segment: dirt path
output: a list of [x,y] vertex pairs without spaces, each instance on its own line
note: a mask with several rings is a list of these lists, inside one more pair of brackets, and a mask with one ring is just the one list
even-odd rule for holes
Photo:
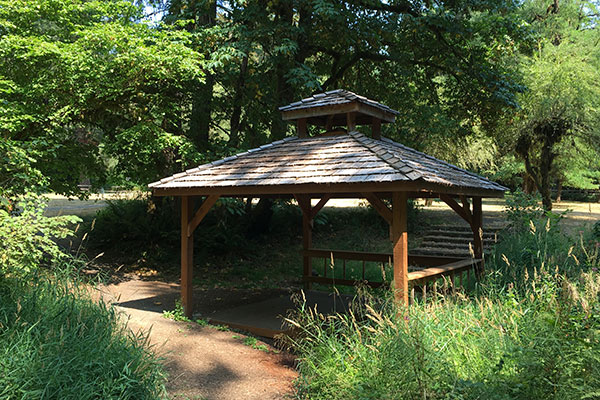
[[284,353],[267,352],[250,347],[242,342],[245,336],[231,331],[221,331],[211,326],[201,326],[195,323],[176,322],[163,317],[162,310],[172,310],[176,299],[179,295],[179,285],[150,281],[142,281],[134,278],[130,280],[100,288],[104,299],[117,305],[118,309],[124,312],[129,319],[128,325],[134,332],[150,330],[150,340],[158,354],[164,357],[167,371],[169,375],[167,389],[170,397],[176,399],[217,399],[222,400],[255,399],[268,400],[283,399],[292,393],[292,382],[298,376],[292,365],[293,359]]

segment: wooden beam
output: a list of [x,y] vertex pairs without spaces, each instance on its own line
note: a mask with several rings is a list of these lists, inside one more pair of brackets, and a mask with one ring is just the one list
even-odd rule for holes
[[382,121],[390,123],[395,123],[395,114],[380,109],[363,103],[359,103],[358,108],[358,113],[364,114],[381,119]]
[[[302,226],[303,236],[302,244],[303,246],[303,250],[309,250],[312,246],[312,220],[309,213],[303,212]],[[304,278],[312,276],[312,261],[311,257],[303,256],[303,276]],[[310,282],[306,281],[305,280],[304,287],[305,290],[310,290],[312,286]]]
[[396,302],[400,305],[408,306],[409,302],[408,277],[408,257],[407,234],[407,196],[406,192],[394,192],[392,196],[392,211],[393,215],[392,224],[393,246],[393,268],[394,286],[395,290],[394,294]]
[[374,117],[373,117],[371,126],[372,134],[372,138],[376,140],[381,140],[381,119]]
[[308,136],[307,124],[307,120],[306,118],[302,118],[297,120],[297,134],[298,138],[307,138]]
[[331,197],[331,194],[325,194],[316,205],[312,208],[311,213],[311,220],[315,218],[318,213],[326,204]]
[[463,195],[459,195],[462,205],[463,208],[467,213],[472,215],[471,211],[471,207],[469,202],[468,201],[467,197]]
[[[303,195],[294,195],[302,211],[302,234],[303,232],[302,241],[303,251],[309,250],[312,246],[312,223],[311,200],[309,196]],[[303,272],[304,290],[310,290],[312,286],[311,282],[305,278],[312,276],[312,259],[310,256],[303,254]]]
[[336,285],[351,286],[364,285],[368,286],[372,288],[377,288],[382,286],[385,284],[382,282],[378,282],[358,280],[354,280],[338,278],[319,277],[315,276],[309,276],[304,279],[304,281],[309,283],[314,282],[314,283]]
[[475,258],[481,259],[479,266],[478,272],[481,276],[484,271],[483,242],[483,238],[482,201],[482,197],[473,197],[473,209],[472,222],[471,226],[473,231],[474,239],[474,248]]
[[181,300],[186,317],[191,318],[193,314],[193,286],[192,282],[193,276],[193,234],[188,236],[188,227],[191,219],[192,199],[190,196],[182,196],[181,199]]
[[347,128],[348,132],[355,131],[356,127],[356,113],[354,112],[348,112],[347,115]]
[[193,217],[188,224],[187,229],[187,234],[189,238],[193,233],[202,220],[204,218],[220,196],[218,195],[209,195],[204,201]]
[[291,110],[282,112],[282,120],[297,120],[301,118],[307,118],[328,116],[334,114],[345,114],[345,113],[359,110],[359,104],[355,101],[350,103],[345,103],[333,105],[327,105],[319,107],[315,107]]
[[419,280],[427,280],[436,279],[442,276],[448,275],[450,273],[455,273],[463,271],[475,267],[480,261],[481,263],[481,259],[471,259],[464,259],[444,265],[437,267],[432,267],[428,268],[418,271],[411,272],[407,275],[410,281]]
[[388,224],[392,224],[392,211],[388,207],[376,194],[371,192],[363,193],[362,194],[367,200],[381,216],[385,219]]
[[440,199],[442,200],[451,208],[462,218],[470,225],[472,225],[472,216],[470,210],[466,210],[455,201],[451,196],[444,194],[440,194]]
[[218,194],[222,196],[245,196],[258,197],[262,195],[283,194],[287,195],[294,194],[314,194],[321,195],[325,193],[350,193],[406,191],[414,193],[416,198],[420,192],[425,198],[433,194],[443,194],[488,197],[496,197],[500,198],[504,196],[504,192],[495,190],[454,187],[420,181],[403,181],[400,182],[341,183],[325,184],[310,183],[302,184],[260,185],[214,186],[210,186],[162,188],[153,188],[153,195],[158,196],[205,196],[211,194]]
[[332,130],[334,121],[334,115],[330,115],[326,117],[325,130],[328,132]]
[[306,213],[310,215],[311,211],[311,209],[310,196],[305,195],[301,194],[298,194],[293,196],[296,200],[303,213]]

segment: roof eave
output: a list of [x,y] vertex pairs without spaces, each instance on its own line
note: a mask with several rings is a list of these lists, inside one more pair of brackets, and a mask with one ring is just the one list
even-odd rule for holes
[[283,120],[296,120],[304,118],[323,117],[335,114],[341,114],[355,112],[367,115],[381,120],[384,122],[391,123],[395,122],[395,118],[396,114],[373,106],[356,101],[353,101],[345,103],[332,105],[325,105],[317,107],[308,107],[281,111]]
[[245,196],[307,194],[309,193],[322,194],[377,192],[385,192],[404,191],[428,194],[432,193],[441,194],[459,195],[492,198],[504,198],[504,190],[487,189],[479,188],[450,186],[418,181],[354,183],[310,184],[264,185],[219,186],[201,187],[176,187],[166,188],[156,187],[152,188],[154,196],[201,196],[215,194],[222,196]]

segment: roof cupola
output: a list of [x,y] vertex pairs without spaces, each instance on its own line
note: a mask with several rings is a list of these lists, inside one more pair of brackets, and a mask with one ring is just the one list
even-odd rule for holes
[[298,138],[308,138],[307,125],[309,124],[324,127],[326,131],[330,131],[335,127],[345,126],[348,132],[354,131],[357,125],[370,125],[373,139],[381,140],[381,123],[393,123],[399,112],[375,101],[346,90],[340,89],[317,94],[312,96],[279,108],[284,120],[295,121],[297,125]]

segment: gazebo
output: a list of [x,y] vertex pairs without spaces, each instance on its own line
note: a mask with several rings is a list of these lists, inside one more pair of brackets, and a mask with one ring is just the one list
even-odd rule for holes
[[[303,281],[306,289],[314,283],[356,284],[355,280],[312,275],[312,258],[391,262],[396,301],[407,305],[409,301],[409,285],[417,286],[445,275],[451,276],[474,268],[481,274],[483,267],[482,197],[502,197],[507,189],[499,184],[381,136],[381,124],[394,122],[399,113],[389,107],[346,90],[335,90],[318,94],[280,108],[283,119],[296,123],[297,136],[290,137],[176,174],[149,185],[155,196],[175,196],[181,198],[181,296],[185,314],[192,317],[193,236],[195,229],[220,197],[294,197],[303,213]],[[391,254],[313,249],[311,240],[312,220],[331,198],[365,198],[389,224],[393,250]],[[407,202],[408,198],[440,198],[470,225],[473,233],[473,256],[467,259],[430,256],[412,256],[407,253]],[[370,125],[371,138],[358,132],[356,125]],[[324,131],[312,136],[307,132],[310,124]],[[204,197],[198,210],[192,209],[194,197]],[[378,286],[383,282],[366,282],[372,286]]]

